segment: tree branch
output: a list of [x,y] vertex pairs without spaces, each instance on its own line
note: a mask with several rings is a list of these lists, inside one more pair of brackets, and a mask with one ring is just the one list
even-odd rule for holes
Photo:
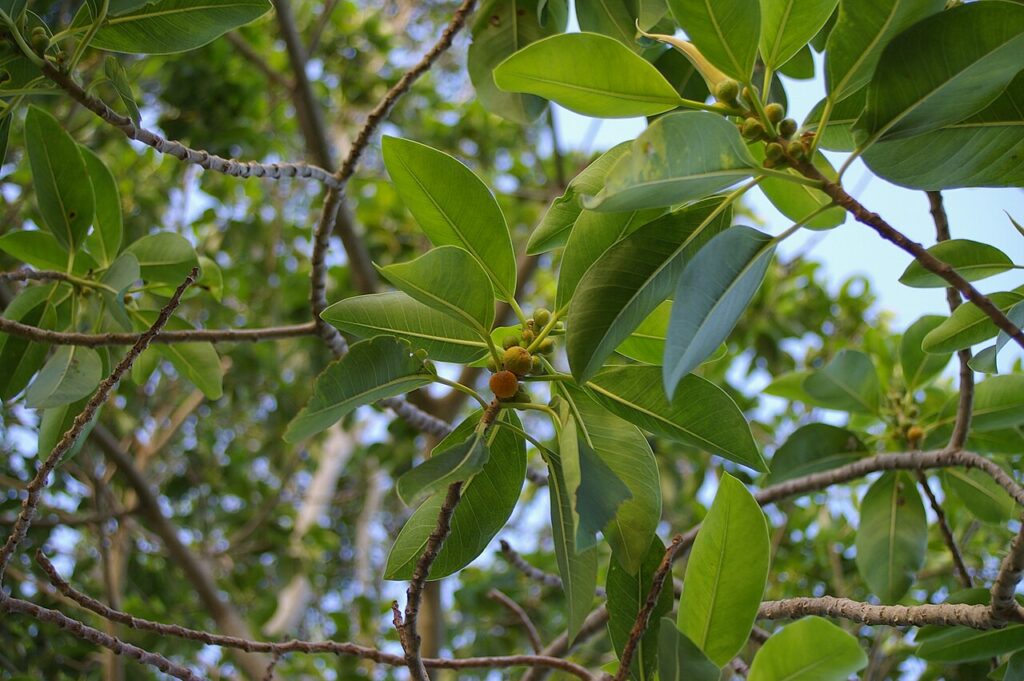
[[59,70],[45,60],[40,71],[49,79],[70,95],[76,101],[110,125],[119,130],[129,139],[141,142],[161,153],[173,156],[181,161],[230,176],[245,178],[253,177],[272,179],[296,178],[317,180],[329,187],[338,186],[336,178],[328,171],[323,168],[301,162],[295,163],[264,163],[228,159],[189,147],[177,141],[169,140],[143,127],[136,125],[131,119],[116,112],[101,100],[87,92],[75,82],[70,75]]
[[796,619],[809,615],[815,615],[841,618],[868,625],[911,626],[939,625],[944,626],[963,626],[984,630],[1001,627],[1005,624],[992,616],[989,606],[960,604],[929,604],[913,606],[891,605],[876,605],[854,601],[849,599],[826,596],[818,598],[800,597],[762,603],[758,615],[762,619]]
[[[317,326],[312,322],[295,325],[242,329],[194,329],[165,331],[151,341],[155,344],[167,344],[208,341],[216,343],[231,342],[255,342],[315,335]],[[57,345],[70,345],[92,347],[123,345],[131,345],[137,342],[144,334],[136,333],[101,333],[59,332],[23,324],[0,316],[0,332],[29,339],[29,340]]]
[[534,653],[540,654],[543,648],[543,644],[536,627],[524,609],[518,603],[498,589],[491,589],[488,593],[489,598],[498,602],[508,610],[515,616],[526,633]]
[[43,489],[50,474],[65,455],[80,438],[87,425],[93,420],[99,407],[107,400],[111,391],[121,378],[131,367],[135,360],[148,346],[153,338],[158,335],[180,302],[182,294],[198,277],[198,268],[194,268],[176,290],[168,302],[162,309],[150,329],[144,332],[116,366],[108,377],[102,381],[79,415],[75,417],[71,426],[43,462],[27,488],[27,494],[10,535],[0,551],[0,585],[7,564],[20,543],[25,537],[35,515]]
[[820,189],[840,206],[853,215],[856,220],[872,228],[881,236],[914,257],[923,267],[942,278],[974,304],[992,320],[998,328],[1004,331],[1019,345],[1024,349],[1024,332],[1009,320],[1006,316],[989,298],[982,294],[952,267],[929,253],[922,245],[910,239],[891,225],[878,214],[870,211],[845,191],[842,186],[826,178],[809,161],[798,161],[795,166],[804,176],[822,183]]
[[1024,617],[1024,611],[1017,602],[1015,596],[1017,587],[1024,571],[1024,523],[1014,537],[1009,550],[1002,562],[998,573],[991,589],[991,615],[997,622],[1004,623],[1008,621],[1021,621]]
[[944,510],[931,489],[926,474],[922,471],[917,471],[916,473],[919,484],[926,496],[933,511],[936,515],[938,527],[951,554],[954,565],[961,583],[966,588],[973,587],[973,581],[948,523]]

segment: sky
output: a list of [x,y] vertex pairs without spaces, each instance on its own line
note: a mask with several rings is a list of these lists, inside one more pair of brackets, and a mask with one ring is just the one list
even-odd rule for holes
[[[863,275],[871,282],[882,307],[894,313],[894,324],[900,331],[922,315],[948,313],[945,296],[941,289],[914,289],[902,285],[897,280],[912,258],[895,246],[884,241],[869,228],[851,220],[828,232],[802,230],[779,246],[781,257],[803,251],[813,242],[809,256],[825,264],[831,282],[835,285],[853,275]],[[988,243],[999,248],[1018,264],[1024,262],[1024,240],[1007,218],[1005,211],[1024,224],[1024,189],[958,189],[943,192],[953,238],[971,239]],[[879,213],[899,230],[927,246],[934,244],[934,227],[925,193],[897,187],[875,176],[858,159],[843,177],[845,188],[869,209]],[[599,151],[638,136],[645,126],[644,118],[599,120],[575,114],[556,105],[555,119],[561,145],[568,149]],[[800,81],[784,78],[790,107],[788,115],[800,122],[825,92],[822,78]],[[763,218],[765,230],[777,235],[792,223],[780,214],[757,189],[744,199]],[[1024,283],[1020,269],[982,281],[978,285],[983,292],[1005,290]],[[827,152],[827,156],[837,168],[848,154]],[[815,55],[818,75],[822,73],[822,56]]]

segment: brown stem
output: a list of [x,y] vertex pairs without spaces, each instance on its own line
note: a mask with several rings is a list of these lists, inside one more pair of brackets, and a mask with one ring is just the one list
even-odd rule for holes
[[[312,321],[303,324],[284,326],[243,329],[195,329],[166,331],[152,340],[153,343],[166,344],[207,341],[216,343],[231,342],[253,342],[309,336],[316,334],[316,326]],[[100,333],[60,332],[23,324],[0,316],[0,332],[29,339],[29,340],[57,345],[70,345],[92,347],[120,345],[131,345],[137,342],[143,334],[137,333]]]
[[543,648],[543,644],[537,629],[527,613],[519,604],[507,595],[497,589],[491,589],[488,593],[489,598],[498,602],[515,616],[526,633],[534,653],[540,654]]
[[194,268],[176,290],[151,327],[143,333],[116,366],[108,377],[102,381],[79,415],[75,417],[71,426],[45,459],[27,488],[27,494],[10,535],[0,551],[0,586],[2,586],[3,572],[18,546],[24,539],[33,520],[48,477],[68,451],[77,443],[86,427],[92,421],[101,405],[106,401],[116,384],[131,367],[135,360],[148,346],[153,338],[158,335],[180,302],[182,294],[198,278],[198,268]]
[[945,543],[951,554],[958,577],[965,588],[973,587],[973,581],[966,566],[961,552],[953,535],[942,506],[930,488],[927,477],[923,471],[917,471],[916,475],[920,486],[928,499],[929,503],[937,518],[937,522]]
[[762,603],[758,615],[762,619],[795,619],[809,615],[841,618],[869,625],[910,626],[938,625],[945,626],[963,626],[984,630],[1001,627],[1004,623],[995,618],[987,605],[947,604],[929,604],[913,606],[891,605],[876,605],[854,601],[849,599],[825,596],[816,598],[800,597]]

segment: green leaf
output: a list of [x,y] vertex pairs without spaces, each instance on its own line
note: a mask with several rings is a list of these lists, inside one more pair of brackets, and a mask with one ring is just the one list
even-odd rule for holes
[[[864,111],[865,89],[861,88],[854,93],[835,104],[825,128],[820,134],[820,148],[838,151],[853,151],[857,147],[853,126]],[[816,104],[806,118],[802,126],[802,130],[818,132],[826,100],[823,99]],[[867,153],[872,153],[876,147],[886,147],[890,142],[872,146]]]
[[199,265],[197,254],[191,243],[180,235],[168,231],[141,237],[124,249],[137,257],[142,277],[146,282],[167,284],[176,286],[181,283],[194,267]]
[[[922,342],[923,351],[931,353],[947,353],[970,347],[997,335],[998,329],[988,315],[972,302],[967,302],[960,306],[945,320],[925,336]],[[1012,290],[1012,292],[998,292],[987,295],[991,302],[1004,313],[1024,299],[1024,294]]]
[[538,0],[492,0],[478,10],[472,31],[473,40],[468,51],[468,72],[481,105],[490,112],[521,124],[533,122],[545,109],[548,102],[534,95],[504,92],[496,86],[492,72],[503,60],[527,45],[543,38],[564,31],[567,22],[568,10],[565,0],[547,3],[545,20],[540,22]]
[[803,388],[820,404],[832,409],[851,412],[877,413],[880,406],[881,388],[877,373],[871,359],[864,353],[852,350],[842,350],[822,369],[814,372],[804,380]]
[[491,286],[485,272],[471,255],[462,249],[454,246],[440,246],[410,262],[391,265],[377,270],[394,286],[418,301],[444,314],[474,330],[482,337],[486,337],[494,320],[494,299]]
[[[170,362],[176,371],[192,383],[210,400],[219,399],[223,394],[223,368],[218,354],[213,344],[209,342],[186,342],[188,343],[155,344],[151,346],[164,359]],[[154,310],[132,311],[137,331],[142,331],[152,326],[159,314],[155,309]],[[171,317],[165,326],[166,330],[190,330],[196,327],[179,317]]]
[[864,155],[864,160],[874,173],[895,184],[914,189],[935,190],[965,187],[1019,187],[1024,185],[1024,166],[1020,162],[1024,147],[1024,73],[1022,71],[994,102],[973,116],[912,138],[880,142],[870,147]]
[[662,391],[652,389],[660,380],[661,368],[653,366],[623,366],[605,368],[586,385],[599,402],[613,413],[645,430],[672,440],[689,444],[762,472],[767,471],[767,467],[752,437],[749,426],[742,413],[730,397],[713,383],[692,374],[687,376],[680,382],[674,402],[669,403]]
[[603,188],[606,175],[617,160],[629,152],[631,142],[627,141],[614,146],[595,160],[570,181],[564,193],[553,201],[537,227],[531,235],[527,245],[527,255],[537,255],[565,245],[573,227],[583,210],[579,200],[579,196],[596,194]]
[[[814,212],[832,203],[832,199],[821,191],[812,187],[771,176],[762,178],[758,186],[773,205],[786,217],[795,222],[802,221]],[[803,224],[810,229],[830,229],[845,223],[846,213],[842,207],[836,206],[820,213]],[[829,180],[838,181],[838,174],[829,161],[819,152],[814,155],[814,166]],[[753,157],[759,162],[763,161],[765,144],[756,143],[749,146]],[[800,174],[790,167],[785,173],[795,177]]]
[[668,4],[677,21],[705,58],[729,76],[743,83],[750,83],[758,48],[758,42],[761,29],[761,6],[757,0],[668,0]]
[[[951,266],[967,281],[977,281],[1013,269],[1014,265],[1011,259],[1000,250],[988,244],[965,239],[955,239],[938,243],[927,250],[929,254]],[[928,270],[915,259],[906,269],[900,278],[900,282],[907,286],[918,288],[944,288],[948,286],[946,280]]]
[[5,161],[9,138],[10,127],[13,116],[9,113],[0,118],[0,166],[3,166]]
[[222,301],[224,287],[223,274],[218,264],[211,259],[205,256],[199,256],[200,274],[199,278],[196,283],[196,287],[201,290],[206,291],[212,298],[218,302]]
[[870,81],[883,50],[897,34],[924,18],[943,9],[946,0],[840,0],[838,18],[828,38],[826,50],[826,79],[829,93],[834,100],[839,101],[860,90]]
[[[40,418],[37,451],[39,455],[44,457],[52,451],[65,433],[70,430],[76,417],[83,411],[91,395],[76,402],[44,409]],[[62,461],[66,461],[76,456],[85,443],[86,439],[97,421],[102,410],[102,405],[82,430],[82,434],[71,448],[65,454]],[[109,353],[104,347],[98,350],[101,361],[101,375],[105,376],[110,374],[110,362]]]
[[758,651],[750,667],[748,681],[844,681],[868,664],[868,658],[856,638],[831,622],[816,616],[809,616],[787,625],[770,637]]
[[985,522],[1002,525],[1018,516],[1016,504],[1003,487],[998,484],[986,473],[977,469],[948,468],[943,471],[944,479],[949,487],[975,517]]
[[666,344],[663,376],[666,395],[673,396],[680,380],[695,369],[725,341],[763,280],[775,249],[775,241],[768,235],[748,227],[733,226],[716,236],[687,263],[677,285]]
[[104,72],[126,109],[129,117],[136,126],[141,125],[141,114],[135,100],[127,74],[123,66],[116,57],[108,55],[104,63]]
[[574,414],[579,435],[591,448],[591,453],[625,485],[629,495],[618,504],[613,518],[602,529],[615,557],[627,572],[634,574],[639,567],[661,518],[662,500],[658,467],[649,443],[637,427],[613,415],[596,403],[583,391],[570,385],[560,385],[558,394],[568,401]]
[[927,544],[927,521],[924,508],[913,479],[904,472],[887,472],[872,484],[861,502],[860,521],[856,535],[856,564],[869,589],[884,603],[894,603],[900,600],[913,583],[916,572],[923,566]]
[[669,618],[663,618],[660,623],[658,639],[658,668],[660,681],[718,681],[722,672],[688,637],[678,630],[674,621]]
[[952,353],[927,353],[922,350],[923,339],[944,321],[943,317],[936,315],[926,315],[914,322],[904,333],[900,341],[899,354],[904,380],[907,388],[911,390],[926,386],[930,380],[939,375],[949,362]]
[[774,70],[794,57],[821,29],[832,14],[839,0],[760,0],[761,14],[761,28],[759,44],[762,59],[766,66]]
[[94,206],[93,191],[88,171],[78,145],[52,115],[34,106],[30,106],[25,119],[25,140],[38,206],[45,226],[67,252],[74,253],[84,239],[93,220]]
[[[629,572],[622,567],[614,551],[608,572],[606,584],[609,635],[616,654],[620,658],[633,626],[637,615],[649,596],[654,574],[657,570],[665,553],[665,546],[659,538],[653,537],[643,558],[642,564],[637,571]],[[661,592],[654,608],[650,614],[650,624],[635,650],[630,669],[630,678],[640,681],[653,681],[657,665],[659,632],[652,624],[671,611],[674,598],[670,582]]]
[[168,54],[187,51],[203,46],[231,30],[252,22],[267,13],[272,6],[266,0],[158,0],[141,6],[131,2],[131,8],[107,19],[92,39],[90,46],[108,51],[143,54]]
[[569,304],[581,279],[588,269],[616,242],[642,226],[661,216],[665,211],[661,209],[647,209],[616,213],[597,212],[588,210],[582,211],[573,226],[560,263],[556,301],[556,307],[561,308]]
[[855,461],[867,453],[867,448],[854,433],[842,428],[822,423],[813,423],[798,428],[775,453],[771,460],[771,471],[765,480],[765,485],[773,485],[810,474],[833,469]]
[[815,64],[810,45],[805,45],[795,53],[795,55],[779,68],[779,73],[793,79],[802,80],[809,80],[814,78],[815,74]]
[[915,655],[930,662],[956,663],[983,660],[1006,653],[1024,649],[1024,625],[1011,625],[1001,629],[979,630],[963,627],[953,627],[927,639],[916,650]]
[[43,367],[27,390],[25,396],[26,406],[33,408],[44,408],[60,406],[77,401],[92,394],[102,378],[102,363],[98,354],[94,349],[82,346],[59,346]]
[[[49,348],[46,344],[34,342],[25,338],[0,333],[0,366],[5,367],[0,379],[0,398],[7,401],[21,392],[44,363]],[[51,328],[57,319],[52,300],[56,291],[56,285],[29,287],[20,292],[2,314],[5,318],[25,324],[42,328]]]
[[666,300],[659,304],[616,349],[617,353],[646,364],[659,365],[663,362],[667,335],[672,305],[672,300]]
[[101,266],[108,266],[113,262],[120,250],[123,232],[122,211],[116,182],[111,172],[100,158],[86,147],[81,147],[80,150],[92,184],[95,203],[94,230],[86,240],[87,247]]
[[740,481],[725,472],[722,477],[713,503],[701,526],[687,562],[683,592],[679,600],[678,629],[697,645],[714,664],[724,667],[745,645],[757,614],[764,591],[770,562],[770,545],[766,520],[760,506]]
[[381,335],[393,335],[406,340],[415,348],[423,348],[433,360],[468,364],[480,359],[487,353],[487,347],[477,334],[447,314],[439,312],[421,303],[401,291],[350,297],[329,306],[320,317],[344,332],[363,339]]
[[666,207],[701,198],[730,186],[755,174],[757,167],[735,125],[715,113],[690,111],[675,113],[658,118],[633,142],[630,152],[620,159],[608,173],[604,188],[596,196],[583,199],[584,207],[606,211],[623,211],[644,208]]
[[550,99],[571,110],[587,116],[614,118],[654,115],[677,107],[682,102],[676,91],[654,66],[615,39],[595,33],[573,33],[552,36],[531,44],[506,59],[494,71],[494,80],[500,89],[510,92],[529,93]]
[[407,505],[411,505],[418,497],[445,489],[452,484],[469,479],[481,470],[489,457],[488,432],[478,427],[468,437],[461,441],[444,441],[433,449],[430,457],[425,462],[403,474],[396,482],[396,490],[400,499]]
[[128,288],[140,279],[140,270],[138,262],[133,253],[124,253],[114,261],[101,278],[101,283],[115,291],[101,290],[102,296],[108,311],[125,331],[132,329],[132,323],[125,307],[125,294]]
[[566,617],[569,641],[574,640],[583,622],[590,611],[596,588],[599,550],[596,546],[581,552],[577,552],[575,539],[576,531],[573,521],[573,491],[568,488],[560,454],[547,450],[542,450],[549,472],[549,493],[553,541],[557,563],[567,601]]
[[[1000,351],[1011,339],[1007,332],[1000,330],[995,344],[974,355],[968,364],[973,370],[988,373],[998,373],[997,359]],[[1024,303],[1018,303],[1009,309],[1006,313],[1008,320],[1019,328],[1024,327]]]
[[971,425],[973,430],[986,431],[1024,425],[1024,374],[1009,374],[1001,376],[992,376],[977,384],[975,388]]
[[592,376],[615,350],[660,303],[669,297],[687,261],[716,234],[724,230],[731,220],[731,211],[722,209],[722,198],[712,198],[676,211],[645,225],[611,247],[589,268],[578,285],[567,314],[566,352],[573,375],[581,382]]
[[478,262],[490,278],[499,297],[507,301],[513,298],[516,286],[516,261],[505,219],[494,197],[484,183],[467,167],[450,155],[410,140],[386,136],[381,140],[384,161],[398,194],[434,246],[458,246],[469,252]]
[[294,443],[320,432],[339,420],[357,407],[423,387],[433,381],[434,376],[412,352],[408,342],[389,336],[381,336],[354,344],[343,358],[331,364],[317,378],[311,400],[290,423],[284,437],[286,442]]
[[1020,55],[1024,47],[1024,5],[1000,0],[964,4],[928,17],[897,36],[883,51],[866,93],[866,110],[858,126],[873,139],[896,139],[921,134],[964,119],[984,109],[998,97],[1021,69]]
[[[0,236],[0,249],[16,259],[38,269],[46,270],[67,271],[68,254],[51,233],[42,231],[15,231]],[[76,274],[82,274],[98,266],[92,256],[84,252],[78,252],[72,271]]]
[[[480,471],[463,485],[461,500],[451,518],[451,532],[431,566],[428,579],[439,579],[459,571],[482,553],[496,534],[505,526],[518,501],[526,474],[526,453],[523,439],[508,428],[499,427],[489,447],[489,458]],[[384,578],[388,580],[409,580],[430,536],[437,524],[438,513],[446,495],[442,490],[427,500],[412,514],[397,537],[388,557]],[[477,410],[463,421],[438,447],[443,447],[447,441],[461,442],[471,435],[482,415],[482,410]],[[515,426],[522,426],[514,411],[503,410],[501,418]]]

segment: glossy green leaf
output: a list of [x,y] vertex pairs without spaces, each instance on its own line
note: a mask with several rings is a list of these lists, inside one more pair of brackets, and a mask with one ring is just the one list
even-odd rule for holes
[[908,389],[912,390],[927,385],[929,381],[939,375],[948,363],[951,357],[951,353],[927,353],[922,350],[922,343],[925,337],[945,320],[942,316],[935,315],[926,315],[915,321],[904,333],[900,341],[899,354],[904,381]]
[[37,409],[60,406],[77,401],[91,394],[96,388],[102,378],[101,372],[102,364],[98,353],[92,348],[80,346],[59,346],[43,367],[27,390],[25,396],[26,406]]
[[846,429],[822,423],[813,423],[798,428],[775,453],[771,459],[771,470],[765,480],[765,485],[773,485],[795,478],[839,467],[855,461],[867,454],[867,448],[855,434]]
[[587,271],[578,285],[567,314],[566,349],[571,370],[578,381],[584,381],[595,373],[615,350],[663,300],[669,297],[688,259],[693,257],[713,236],[727,228],[732,212],[726,209],[715,215],[722,205],[721,198],[712,198],[668,214],[640,228],[608,249]]
[[743,83],[750,82],[758,49],[761,21],[761,6],[757,0],[668,0],[668,4],[676,20],[703,55],[707,59],[727,75]]
[[648,209],[614,213],[599,212],[587,210],[582,211],[573,226],[560,263],[556,301],[556,308],[562,308],[570,302],[581,279],[588,269],[617,241],[642,226],[661,216],[665,211],[661,209]]
[[[439,579],[459,571],[480,555],[509,519],[518,501],[526,474],[526,454],[524,440],[508,428],[499,427],[489,447],[489,457],[481,470],[463,485],[461,499],[452,516],[450,533],[430,568],[429,579]],[[416,564],[430,535],[436,527],[439,511],[446,495],[446,491],[440,491],[420,505],[402,528],[389,554],[383,578],[390,580],[410,580]],[[469,437],[483,413],[478,410],[463,421],[446,439],[459,443]],[[504,410],[500,418],[516,426],[521,425],[514,411]],[[446,445],[444,440],[438,447]]]
[[580,196],[597,194],[603,187],[607,173],[619,158],[629,152],[631,142],[626,141],[613,147],[600,156],[570,181],[564,193],[553,201],[537,227],[531,235],[527,245],[527,255],[537,255],[565,245],[575,223],[583,211],[580,201]]
[[141,115],[126,72],[120,61],[115,56],[108,56],[104,63],[104,72],[120,99],[133,123],[138,127],[141,123]]
[[567,603],[566,617],[569,641],[573,640],[590,611],[594,598],[597,581],[599,548],[595,546],[582,552],[577,552],[575,539],[576,529],[573,522],[573,491],[568,488],[560,454],[546,449],[543,453],[549,472],[549,492],[552,533],[556,560]]
[[688,558],[677,621],[680,631],[702,650],[712,662],[719,666],[727,664],[746,644],[764,593],[770,561],[770,546],[767,523],[759,505],[743,484],[726,472],[722,477],[713,503],[701,526]]
[[658,118],[634,141],[630,150],[608,173],[604,187],[596,196],[584,199],[584,207],[606,211],[622,211],[643,208],[667,207],[702,198],[756,174],[757,167],[735,125],[715,113],[690,111],[675,113]]
[[971,425],[974,430],[983,431],[993,430],[1024,425],[1024,374],[1009,374],[989,377],[977,384],[975,389]]
[[733,226],[716,236],[687,262],[676,288],[666,345],[663,372],[665,390],[671,399],[680,380],[695,369],[725,341],[763,280],[775,249],[774,240],[768,235],[748,227]]
[[943,9],[945,0],[840,0],[838,17],[835,26],[828,36],[826,51],[826,79],[829,92],[834,100],[839,101],[860,90],[869,82],[883,50],[895,36],[916,22]]
[[779,73],[793,79],[804,80],[809,80],[814,78],[815,74],[815,64],[811,49],[809,45],[805,45],[795,53],[795,55],[779,68]]
[[856,535],[856,564],[869,589],[884,603],[897,603],[912,585],[917,572],[923,566],[927,542],[928,529],[924,507],[914,481],[908,474],[901,472],[887,472],[872,484],[861,502],[860,521]]
[[[955,239],[938,243],[926,250],[934,257],[951,266],[967,281],[977,281],[1013,269],[1014,265],[1011,259],[997,248],[988,244],[966,239]],[[944,288],[948,286],[946,280],[928,270],[915,259],[906,269],[900,278],[902,284],[916,288]]]
[[[61,438],[67,431],[71,429],[76,418],[84,409],[91,394],[78,401],[44,409],[40,418],[37,446],[37,452],[44,457],[54,449]],[[65,454],[61,461],[66,461],[76,456],[85,443],[88,436],[98,419],[102,410],[102,405],[82,430],[82,434],[75,443]],[[106,376],[110,374],[110,359],[108,350],[104,348],[97,349],[101,362],[101,375]]]
[[167,54],[187,51],[203,46],[231,30],[252,22],[267,13],[272,6],[265,0],[156,0],[150,3],[138,5],[107,19],[92,39],[91,46],[108,51],[144,54]]
[[803,388],[821,404],[831,409],[854,412],[878,413],[881,397],[881,386],[872,360],[864,353],[853,350],[841,350],[824,368],[814,372],[804,380]]
[[790,60],[818,33],[832,14],[839,0],[760,0],[761,14],[761,30],[759,43],[762,60],[768,68],[776,69]]
[[612,548],[615,558],[627,572],[634,575],[639,568],[661,518],[662,500],[658,467],[649,443],[637,427],[608,412],[583,391],[570,385],[562,385],[557,393],[569,403],[571,411],[576,417],[578,434],[589,446],[591,455],[612,472],[628,491],[628,496],[618,504],[613,517],[602,529],[605,538]]
[[[985,373],[998,373],[998,354],[1011,339],[1007,332],[999,330],[995,344],[975,354],[969,362],[969,366],[974,370]],[[1024,303],[1018,303],[1006,311],[1007,319],[1019,328],[1024,328]]]
[[[836,151],[853,151],[857,146],[853,126],[864,111],[865,88],[861,88],[850,96],[835,104],[823,132],[820,135],[820,148]],[[812,109],[804,121],[802,130],[818,132],[826,100],[821,100]],[[872,146],[867,153],[872,153],[875,148],[884,146],[891,143],[883,143]]]
[[428,459],[399,477],[396,483],[396,490],[400,499],[409,506],[420,496],[434,493],[447,488],[451,484],[469,479],[481,470],[489,458],[488,433],[477,427],[468,437],[461,441],[445,441],[435,447]]
[[928,17],[897,36],[883,51],[873,78],[867,88],[865,113],[857,127],[874,139],[899,139],[921,134],[964,119],[984,109],[998,97],[1021,69],[1020,55],[1024,48],[1024,5],[1002,0],[993,0],[986,2],[964,4]]
[[541,39],[564,31],[568,14],[567,2],[563,0],[546,3],[543,22],[539,18],[538,0],[492,0],[478,9],[472,31],[473,41],[468,49],[467,68],[480,103],[490,112],[521,124],[528,124],[537,118],[546,109],[547,101],[534,95],[504,92],[494,83],[493,70],[502,61],[527,45]]
[[86,246],[101,266],[111,265],[119,252],[122,240],[123,228],[121,205],[117,185],[111,172],[100,158],[85,146],[80,148],[93,187],[95,204],[94,229],[86,240]]
[[469,253],[456,246],[440,246],[409,262],[396,264],[377,269],[394,286],[419,302],[445,314],[477,332],[481,338],[486,336],[494,320],[494,297],[486,273]]
[[[0,250],[18,260],[38,269],[46,270],[67,271],[68,254],[51,233],[43,231],[15,231],[0,236]],[[87,253],[79,251],[72,270],[76,274],[83,274],[90,269],[97,267],[97,262]]]
[[623,366],[606,368],[596,375],[587,385],[600,403],[615,414],[645,430],[670,439],[692,445],[763,472],[767,471],[767,467],[754,441],[745,418],[731,398],[713,383],[691,374],[680,382],[674,402],[668,403],[663,391],[651,389],[660,381],[661,368],[653,366]]
[[192,270],[199,265],[197,254],[191,243],[180,235],[168,231],[141,237],[124,250],[133,254],[137,258],[141,271],[141,275],[144,280],[151,283],[159,283],[178,286]]
[[[645,603],[650,592],[653,578],[665,554],[665,545],[655,536],[650,543],[638,570],[631,572],[624,569],[614,553],[609,567],[606,584],[609,636],[616,653],[620,658],[640,609]],[[671,611],[674,598],[671,588],[668,584],[661,592],[654,608],[651,612],[648,628],[635,650],[631,665],[629,678],[639,681],[654,681],[657,664],[659,631],[653,624]]]
[[669,618],[663,618],[660,623],[658,641],[658,661],[659,681],[718,681],[722,671],[685,635],[679,631],[674,621]]
[[787,625],[773,635],[761,646],[751,665],[747,681],[845,681],[868,664],[868,657],[855,637],[829,621],[817,616],[809,616]]
[[[16,336],[0,334],[0,366],[5,368],[0,378],[0,399],[9,400],[22,391],[43,364],[49,349],[47,345]],[[25,324],[42,328],[52,328],[57,317],[52,303],[56,286],[34,286],[20,292],[2,313],[5,318]]]
[[[606,35],[618,41],[634,52],[643,55],[652,51],[649,45],[643,45],[638,42],[637,24],[640,18],[640,0],[599,0],[595,2],[583,2],[575,4],[576,17],[581,31]],[[660,51],[656,45],[653,51]],[[668,8],[663,6],[666,12]]]
[[313,395],[308,403],[289,425],[284,437],[286,442],[295,443],[325,429],[359,406],[419,388],[433,381],[434,376],[412,352],[408,343],[393,337],[381,336],[351,345],[347,355],[327,367],[316,380]]
[[[210,400],[219,399],[223,393],[223,377],[224,369],[221,364],[220,358],[213,344],[209,342],[190,342],[165,344],[157,343],[151,346],[162,358],[170,362],[176,371],[192,383]],[[158,315],[156,310],[132,311],[133,321],[137,331],[148,329],[155,321]],[[190,330],[196,327],[179,317],[171,317],[164,326],[168,330]]]
[[[821,191],[812,187],[771,176],[766,176],[757,185],[777,210],[795,223],[803,221],[816,211],[832,203],[832,199]],[[845,223],[846,213],[842,207],[836,206],[820,213],[803,223],[805,227],[812,229],[830,229]],[[838,174],[829,161],[819,151],[814,158],[814,165],[824,176],[833,181],[838,181]],[[752,156],[759,162],[764,160],[764,144],[756,143],[749,146]],[[794,176],[798,175],[797,171],[790,168],[783,171]]]
[[[972,302],[967,302],[960,306],[945,320],[925,336],[922,342],[922,348],[928,353],[947,353],[970,347],[997,335],[998,329],[990,318]],[[1014,291],[992,293],[987,296],[994,305],[1004,313],[1024,299],[1024,293]]]
[[944,469],[943,475],[948,486],[975,517],[985,522],[1001,525],[1019,516],[1016,504],[1003,487],[997,483],[986,473],[977,469],[951,468]]
[[1022,71],[993,103],[974,115],[924,134],[905,139],[884,141],[871,146],[864,155],[864,161],[874,173],[895,184],[913,189],[936,190],[966,187],[1019,187],[1024,185],[1024,164],[1019,163],[1024,150],[1024,74]]
[[980,630],[963,627],[954,627],[929,638],[920,645],[915,653],[918,657],[931,662],[957,663],[988,659],[1005,653],[1024,649],[1024,625],[1011,625],[1001,629]]
[[659,304],[616,349],[617,353],[646,364],[659,365],[663,362],[667,334],[672,305],[672,300],[666,300]]
[[510,92],[529,93],[550,99],[569,109],[588,116],[612,118],[654,115],[677,107],[681,102],[679,95],[655,67],[615,39],[595,33],[573,33],[553,36],[533,43],[509,57],[494,70],[494,80],[500,89]]
[[514,295],[516,284],[516,263],[505,219],[494,197],[484,183],[467,167],[450,155],[410,140],[385,136],[382,143],[384,161],[398,194],[434,246],[460,246],[474,257],[490,278],[499,297],[509,301]]
[[25,143],[40,213],[45,226],[65,250],[73,253],[83,241],[93,220],[94,206],[93,191],[88,171],[78,145],[52,115],[32,105],[25,118]]
[[101,277],[101,283],[114,291],[106,290],[100,290],[108,312],[109,312],[125,332],[132,329],[132,323],[125,308],[125,294],[128,288],[137,282],[140,277],[140,268],[137,260],[132,253],[124,253],[116,259]]
[[409,341],[414,348],[423,348],[433,360],[466,364],[477,361],[487,353],[486,345],[481,338],[462,323],[449,316],[423,304],[400,291],[349,297],[328,307],[321,315],[323,319],[342,331],[362,339],[371,338],[378,335],[394,335]]

